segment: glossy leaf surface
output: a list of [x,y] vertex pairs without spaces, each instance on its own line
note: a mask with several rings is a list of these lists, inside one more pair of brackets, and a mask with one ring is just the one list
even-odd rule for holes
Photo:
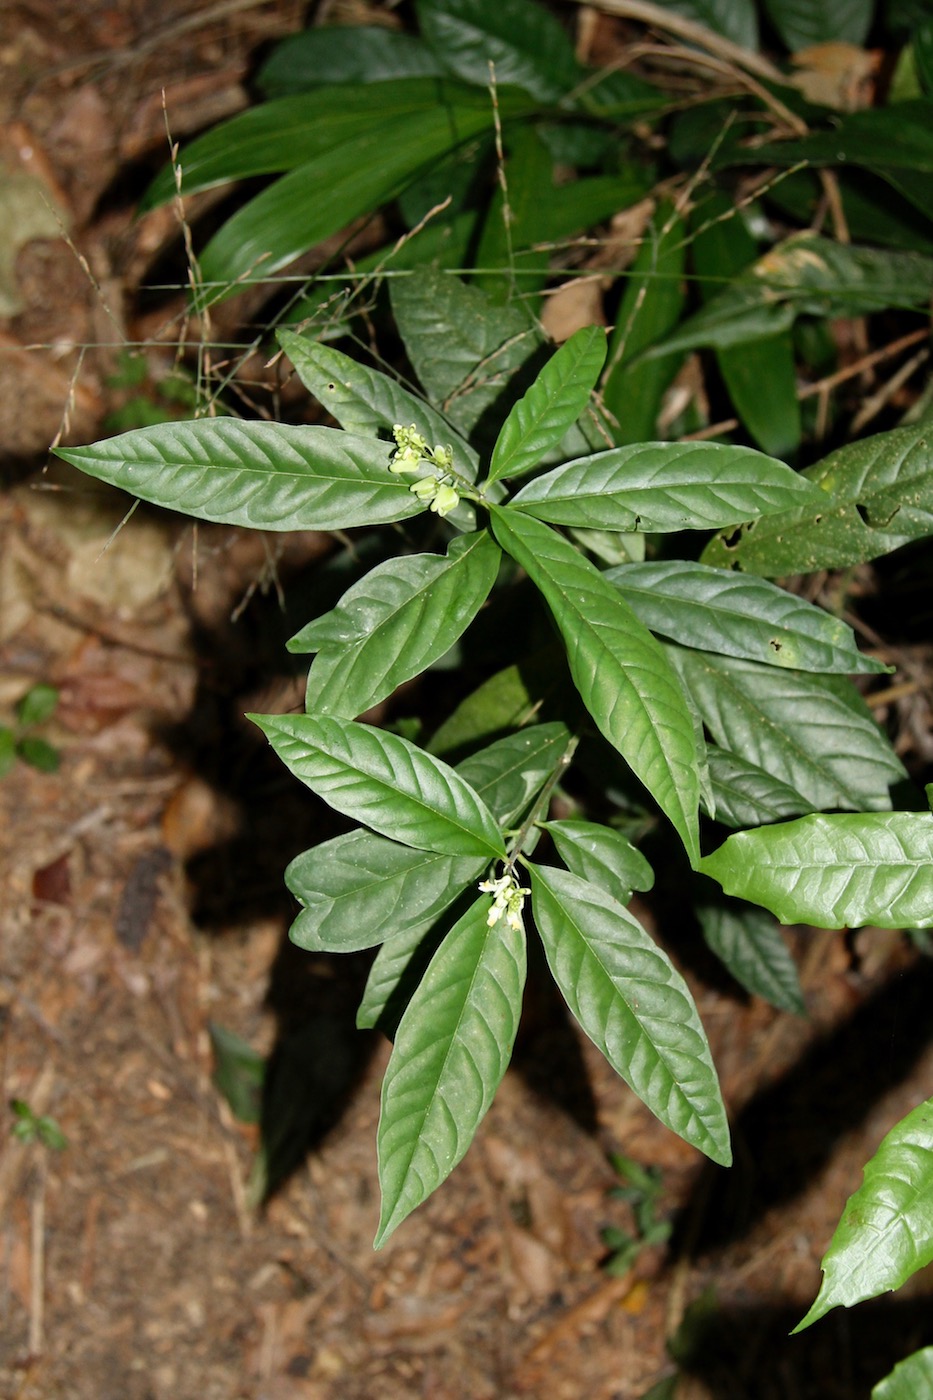
[[634,531],[660,532],[714,528],[781,511],[805,502],[826,503],[815,486],[783,464],[752,449],[721,444],[720,443],[643,443],[606,451],[557,467],[529,483],[514,497],[511,505],[537,518],[564,525]]
[[788,669],[843,674],[883,672],[889,668],[859,651],[851,628],[846,623],[803,599],[761,579],[692,562],[675,560],[621,565],[605,572],[643,623],[651,630],[687,646]]
[[[277,97],[326,85],[432,77],[439,76],[444,70],[423,42],[409,34],[380,25],[350,25],[328,24],[307,29],[278,43],[255,77],[256,84],[266,96]],[[340,110],[339,98],[331,94],[331,109]],[[410,89],[418,91],[418,83],[410,83]]]
[[791,53],[816,45],[834,43],[846,43],[858,46],[864,44],[873,19],[874,7],[872,0],[820,0],[820,4],[814,4],[809,0],[764,0],[764,12]]
[[805,1328],[836,1306],[850,1307],[858,1302],[900,1287],[906,1280],[933,1260],[933,1099],[928,1099],[910,1112],[889,1132],[865,1167],[863,1185],[850,1197],[822,1263],[824,1278],[817,1299],[795,1331]]
[[423,1202],[463,1158],[505,1072],[517,1032],[525,977],[525,935],[502,920],[492,931],[487,925],[488,896],[477,900],[442,941],[400,1022],[383,1085],[378,1140],[379,1175],[382,1192],[382,1211],[375,1243],[378,1248],[413,1209]]
[[332,717],[316,718],[308,715],[252,716],[289,770],[335,809],[406,845],[443,854],[482,856],[488,860],[504,856],[504,848],[496,821],[474,789],[450,767],[398,736],[351,721]]
[[[373,946],[416,929],[419,938],[470,883],[479,879],[487,863],[486,857],[453,857],[403,846],[375,833],[359,829],[305,851],[292,861],[286,871],[286,885],[305,907],[289,930],[292,941],[307,949],[340,952]],[[507,825],[520,815],[559,762],[569,736],[562,723],[538,725],[494,742],[457,766],[456,772],[487,804],[498,820]]]
[[933,1393],[933,1347],[926,1347],[914,1353],[899,1363],[888,1376],[874,1387],[871,1394],[871,1400],[917,1400]]
[[474,481],[478,467],[478,456],[466,440],[431,406],[386,375],[371,369],[339,351],[307,336],[286,330],[278,330],[277,337],[304,385],[348,432],[366,436],[391,430],[396,424],[412,425],[431,445],[453,445],[454,465],[460,474]]
[[391,694],[400,684],[418,675],[445,654],[466,629],[486,599],[498,574],[500,551],[487,531],[454,538],[446,556],[420,555],[397,557],[377,566],[345,594],[336,608],[304,629],[289,645],[293,651],[318,650],[307,681],[306,710],[316,715],[334,714],[352,719]]
[[530,867],[535,918],[553,976],[583,1030],[659,1120],[717,1162],[728,1165],[731,1160],[728,1125],[706,1038],[689,990],[664,953],[630,914],[603,890],[570,873],[543,867]]
[[626,904],[635,890],[646,891],[654,884],[654,872],[643,854],[617,831],[598,823],[583,820],[565,819],[542,822],[538,825],[551,836],[560,857],[570,871],[593,885],[607,890],[618,903]]
[[290,940],[308,951],[349,952],[378,945],[412,927],[427,928],[450,906],[466,886],[481,877],[487,863],[484,857],[444,855],[410,848],[360,828],[307,850],[292,861],[286,871],[286,885],[305,907],[291,926]]
[[440,106],[426,111],[399,115],[382,113],[362,133],[339,146],[327,149],[290,171],[238,210],[211,240],[199,258],[200,276],[206,287],[231,292],[248,283],[269,278],[308,249],[399,194],[411,180],[448,151],[493,125],[491,110],[464,106]]
[[792,821],[733,834],[718,849],[700,863],[702,871],[716,880],[726,892],[768,908],[782,924],[806,923],[825,928],[873,926],[888,928],[930,927],[933,923],[933,817],[930,813],[876,812],[852,814],[814,814]]
[[58,454],[84,472],[150,502],[208,521],[272,530],[333,530],[392,522],[418,514],[424,507],[387,468],[392,449],[385,443],[320,426],[283,426],[278,424],[207,418],[194,421],[165,423],[128,432],[87,447],[56,449]]
[[698,856],[698,804],[697,747],[693,722],[682,692],[661,647],[641,625],[610,583],[569,543],[543,523],[512,509],[494,508],[492,525],[501,545],[522,566],[543,595],[564,638],[570,670],[581,698],[606,739],[619,751],[677,829],[692,861]]
[[490,481],[520,474],[538,464],[561,440],[585,409],[605,359],[606,339],[602,327],[590,326],[578,331],[558,349],[523,396],[513,407],[501,430],[493,452],[489,474]]

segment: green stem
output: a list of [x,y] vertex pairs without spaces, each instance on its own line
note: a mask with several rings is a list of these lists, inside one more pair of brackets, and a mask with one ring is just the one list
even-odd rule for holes
[[579,743],[579,735],[571,735],[552,773],[539,794],[526,819],[510,845],[504,869],[507,874],[513,874],[515,862],[522,855],[522,848],[530,832],[543,815],[547,813],[553,791],[568,768]]

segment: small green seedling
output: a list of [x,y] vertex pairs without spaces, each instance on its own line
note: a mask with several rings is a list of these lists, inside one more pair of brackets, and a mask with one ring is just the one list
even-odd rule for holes
[[0,726],[0,779],[8,774],[18,758],[42,772],[56,772],[60,762],[60,752],[44,739],[29,732],[50,719],[58,705],[59,693],[56,688],[45,683],[38,683],[29,689],[16,705],[14,726]]
[[602,1240],[612,1252],[604,1263],[605,1271],[616,1278],[627,1273],[643,1249],[652,1245],[665,1243],[671,1234],[671,1222],[657,1219],[656,1213],[663,1188],[660,1171],[654,1167],[645,1168],[624,1154],[611,1154],[610,1159],[612,1166],[624,1184],[614,1188],[609,1193],[612,1198],[623,1200],[630,1205],[634,1222],[634,1231],[630,1232],[616,1227],[608,1227],[601,1232]]
[[13,1098],[10,1102],[10,1108],[15,1120],[11,1129],[12,1136],[24,1144],[39,1142],[50,1149],[60,1151],[67,1147],[68,1141],[55,1119],[49,1116],[38,1116],[26,1101]]

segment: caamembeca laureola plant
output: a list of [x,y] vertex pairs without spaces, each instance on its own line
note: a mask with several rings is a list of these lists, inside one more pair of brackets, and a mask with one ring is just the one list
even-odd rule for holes
[[[788,1010],[802,1010],[800,986],[779,926],[922,928],[933,925],[933,814],[892,808],[890,790],[903,768],[850,677],[886,669],[860,652],[846,623],[768,580],[853,565],[933,532],[933,437],[923,422],[845,446],[801,473],[755,449],[712,442],[648,442],[613,447],[596,392],[607,356],[605,331],[589,326],[555,350],[533,324],[451,276],[427,269],[393,283],[393,313],[424,394],[292,330],[278,336],[299,377],[342,428],[205,418],[142,429],[59,455],[86,472],[146,500],[204,520],[271,530],[369,531],[389,524],[380,561],[289,642],[293,652],[311,654],[305,713],[251,715],[292,774],[357,827],[296,857],[285,876],[301,907],[290,934],[301,948],[334,953],[377,947],[357,1021],[393,1037],[379,1120],[380,1246],[463,1158],[508,1066],[520,1018],[531,922],[558,987],[582,1029],[660,1121],[718,1164],[731,1162],[729,1126],[706,1035],[685,980],[626,905],[655,875],[630,835],[668,833],[677,846],[659,872],[694,900],[705,938],[743,985]],[[933,1257],[933,1099],[914,1110],[885,1140],[826,1257],[824,1286],[806,1321],[894,1286]],[[358,718],[445,657],[482,612],[498,608],[514,641],[513,659],[466,696],[424,747]],[[598,792],[606,823],[551,812],[555,796],[574,814],[573,791]],[[538,627],[541,599],[557,640]]]

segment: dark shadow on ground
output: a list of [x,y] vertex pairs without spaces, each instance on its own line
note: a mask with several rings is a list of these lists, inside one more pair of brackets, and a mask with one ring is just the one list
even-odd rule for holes
[[682,1327],[680,1365],[686,1373],[702,1380],[713,1400],[868,1400],[873,1387],[910,1353],[933,1342],[933,1314],[928,1297],[865,1302],[853,1310],[837,1309],[796,1337],[789,1335],[804,1311],[785,1306],[745,1308],[734,1306],[702,1308]]
[[930,1008],[933,997],[933,962],[923,959],[897,975],[860,1006],[845,1024],[815,1041],[783,1077],[752,1099],[733,1124],[734,1166],[726,1170],[707,1163],[676,1225],[672,1248],[675,1254],[699,1257],[744,1236],[769,1209],[789,1203],[811,1183],[828,1160],[838,1140],[863,1122],[877,1101],[906,1078],[933,1037]]

